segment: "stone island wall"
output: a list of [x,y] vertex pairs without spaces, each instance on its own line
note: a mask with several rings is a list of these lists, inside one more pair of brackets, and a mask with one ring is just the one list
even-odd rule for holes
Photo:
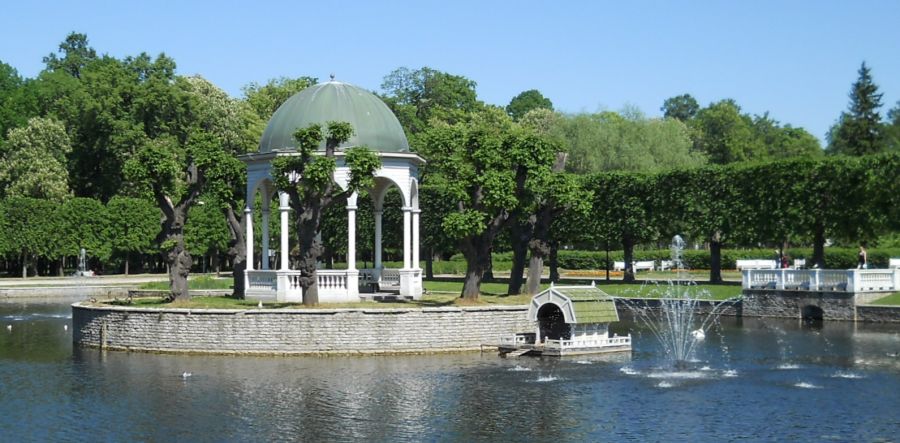
[[479,350],[483,344],[497,344],[500,337],[533,330],[535,326],[526,320],[527,306],[417,308],[413,309],[264,309],[238,310],[212,309],[149,309],[99,305],[84,302],[72,304],[75,346],[153,352],[265,355],[430,353]]
[[743,316],[759,317],[802,318],[804,311],[812,307],[820,309],[823,320],[834,320],[880,322],[891,322],[900,321],[900,311],[895,307],[880,307],[863,304],[890,294],[891,293],[863,293],[857,294],[846,292],[831,292],[761,289],[743,289],[742,312]]

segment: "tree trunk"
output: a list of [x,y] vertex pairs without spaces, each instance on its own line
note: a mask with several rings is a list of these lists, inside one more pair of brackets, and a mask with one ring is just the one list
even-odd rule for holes
[[233,268],[233,297],[243,299],[245,295],[246,245],[245,239],[246,215],[244,213],[240,219],[236,216],[235,210],[229,206],[223,209],[231,237],[229,244],[228,255],[232,258]]
[[299,260],[298,267],[301,273],[299,280],[303,291],[303,304],[306,306],[315,306],[319,304],[318,288],[317,283],[317,264],[318,260],[323,254],[323,245],[317,234],[318,223],[302,218],[297,224],[299,236],[300,250],[301,255]]
[[528,273],[526,283],[526,295],[536,295],[540,290],[541,277],[543,266],[543,254],[537,255],[533,251],[529,260]]
[[471,237],[463,241],[467,243],[461,248],[467,264],[466,275],[463,289],[461,295],[463,299],[472,301],[477,300],[480,295],[480,284],[484,281],[485,275],[489,268],[491,261],[490,246],[492,242],[485,238],[488,234],[482,234],[481,236]]
[[65,257],[61,257],[58,263],[58,276],[62,277],[64,275]]
[[126,276],[129,275],[129,252],[126,252],[125,254],[124,273]]
[[558,266],[558,249],[559,245],[558,241],[550,241],[549,264],[550,269],[549,273],[550,281],[554,283],[559,283],[560,277]]
[[721,249],[722,245],[721,240],[721,232],[717,231],[710,237],[710,283],[722,283],[721,268]]
[[192,262],[192,257],[183,245],[178,245],[167,253],[166,257],[169,267],[170,289],[172,300],[189,300],[190,296],[188,288],[188,278]]
[[633,266],[633,257],[634,243],[630,238],[626,236],[623,240],[624,263],[625,267],[623,279],[624,282],[635,282],[635,276]]
[[433,268],[434,255],[433,248],[429,245],[427,249],[428,253],[426,255],[425,269],[425,273],[426,279],[434,279]]
[[487,260],[486,267],[482,275],[482,281],[494,281],[493,267],[492,254],[492,249],[489,249],[487,256]]
[[819,269],[824,269],[825,267],[824,247],[825,243],[825,230],[822,223],[817,223],[815,227],[814,238],[812,263]]
[[530,235],[530,228],[519,223],[515,223],[511,225],[510,234],[513,252],[510,278],[507,291],[507,295],[517,295],[521,293],[521,288],[523,281],[523,274],[525,270],[525,263],[527,258],[528,248],[528,243]]
[[22,259],[21,263],[22,277],[23,279],[27,278],[27,261],[26,256],[27,255],[23,254],[21,255]]

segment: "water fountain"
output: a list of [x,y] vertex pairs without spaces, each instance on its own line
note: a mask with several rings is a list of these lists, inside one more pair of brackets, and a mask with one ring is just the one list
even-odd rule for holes
[[678,368],[684,368],[691,359],[697,344],[705,339],[707,332],[721,313],[721,308],[727,304],[728,300],[716,303],[709,301],[709,294],[697,289],[696,285],[687,277],[686,268],[683,258],[684,241],[681,236],[675,235],[671,245],[671,257],[678,276],[677,280],[668,282],[667,286],[660,286],[659,302],[657,306],[644,300],[638,301],[623,300],[632,312],[635,319],[645,325],[659,342],[667,357]]
[[78,266],[75,276],[83,277],[84,276],[92,276],[94,275],[93,271],[87,269],[86,251],[84,247],[80,249]]

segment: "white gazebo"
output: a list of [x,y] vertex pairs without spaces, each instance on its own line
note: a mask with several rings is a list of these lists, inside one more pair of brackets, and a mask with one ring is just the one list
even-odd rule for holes
[[[358,269],[356,263],[356,216],[358,195],[354,193],[347,199],[348,231],[347,269],[333,270],[317,269],[319,302],[337,302],[360,301],[360,287],[395,293],[401,297],[419,299],[422,293],[422,271],[419,266],[419,225],[418,168],[426,162],[415,153],[411,153],[403,129],[390,109],[375,95],[358,87],[333,80],[310,87],[291,97],[274,113],[261,139],[259,152],[241,156],[248,167],[246,221],[247,270],[245,276],[245,297],[252,300],[287,302],[300,302],[304,298],[299,282],[300,271],[290,269],[289,250],[289,212],[288,195],[275,189],[271,163],[276,157],[296,155],[293,132],[314,123],[325,124],[329,121],[348,121],[354,129],[354,136],[337,150],[335,180],[341,187],[346,187],[349,179],[349,170],[344,161],[344,148],[365,145],[379,154],[383,165],[375,172],[375,186],[369,193],[374,201],[375,240],[373,269]],[[399,269],[385,269],[382,260],[382,212],[385,193],[395,185],[402,196],[403,230],[403,267]],[[271,215],[270,206],[277,193],[280,221],[280,249],[276,252],[270,250],[269,220]],[[258,203],[262,214],[262,244],[257,248],[254,244],[253,211]],[[270,258],[277,255],[277,269],[271,269]],[[255,199],[258,190],[261,199]]]

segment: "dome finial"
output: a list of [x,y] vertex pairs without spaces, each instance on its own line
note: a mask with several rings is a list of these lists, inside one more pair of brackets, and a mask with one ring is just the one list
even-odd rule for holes
[[335,74],[333,73],[331,73],[330,76],[331,81],[334,81],[335,79]]

